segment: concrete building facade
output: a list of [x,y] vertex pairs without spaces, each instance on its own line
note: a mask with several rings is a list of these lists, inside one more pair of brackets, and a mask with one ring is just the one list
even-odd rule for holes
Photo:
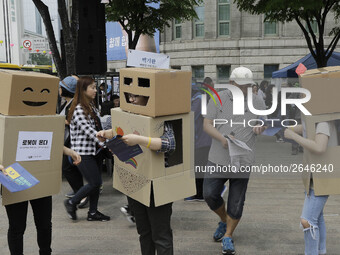
[[[173,21],[171,27],[166,27],[164,33],[161,33],[160,52],[170,56],[170,64],[172,68],[192,71],[195,78],[199,81],[208,75],[217,83],[227,82],[232,69],[241,65],[250,68],[254,73],[255,79],[259,81],[265,78],[269,79],[273,71],[280,69],[296,61],[309,53],[303,33],[295,21],[288,23],[269,23],[264,21],[264,15],[252,15],[238,10],[236,4],[229,0],[205,0],[203,5],[195,7],[199,18],[188,21]],[[325,35],[327,35],[335,24],[333,16],[328,15]],[[108,69],[118,69],[124,66],[125,62],[117,61],[108,63]],[[326,45],[331,41],[331,37],[325,36]],[[313,26],[313,30],[317,31],[316,22]]]
[[[7,62],[20,65],[29,63],[29,54],[48,54],[49,50],[49,46],[44,24],[41,17],[32,0],[2,0],[0,6],[0,61]],[[60,26],[61,28],[58,12],[57,0],[45,0],[43,1],[49,8],[52,25],[53,26],[57,42],[59,44],[60,32]],[[24,47],[24,42],[30,41],[29,42],[30,47]]]

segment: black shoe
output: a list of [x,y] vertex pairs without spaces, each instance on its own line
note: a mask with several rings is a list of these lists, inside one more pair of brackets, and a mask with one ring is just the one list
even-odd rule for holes
[[121,206],[120,210],[124,215],[129,222],[133,224],[135,224],[135,218],[132,214],[128,205],[126,205],[122,207]]
[[76,209],[77,211],[76,205],[68,203],[70,199],[66,199],[65,201],[64,199],[64,205],[69,217],[73,220],[77,220]]
[[87,220],[90,221],[103,221],[101,222],[109,221],[110,219],[110,217],[103,214],[98,211],[95,211],[97,212],[92,215],[89,211],[88,214]]
[[68,193],[65,195],[67,198],[71,198],[76,194],[72,191]]
[[85,208],[86,207],[87,207],[89,199],[87,198],[89,197],[85,197],[85,199],[84,197],[78,205],[78,208],[81,209]]

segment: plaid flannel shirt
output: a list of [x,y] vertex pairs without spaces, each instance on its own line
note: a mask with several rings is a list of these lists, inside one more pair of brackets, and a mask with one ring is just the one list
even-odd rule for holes
[[174,133],[172,125],[170,122],[165,122],[164,125],[164,132],[162,136],[160,137],[161,139],[162,144],[161,145],[161,149],[156,152],[163,152],[165,157],[165,166],[168,167],[168,159],[169,155],[175,151],[176,147],[176,142]]
[[[96,136],[97,131],[95,121],[90,115],[86,117],[84,113],[83,109],[79,103],[75,109],[72,117],[70,125],[71,145],[71,149],[72,149],[81,155],[95,155],[96,151],[96,143],[101,145],[104,144],[100,142]],[[94,108],[95,114],[99,116],[97,109]]]

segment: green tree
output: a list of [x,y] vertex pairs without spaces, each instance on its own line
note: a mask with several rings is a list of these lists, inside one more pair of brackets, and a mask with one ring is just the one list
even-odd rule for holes
[[[340,0],[256,0],[234,0],[239,10],[248,12],[255,15],[264,14],[265,16],[265,21],[274,22],[287,22],[296,21],[303,33],[310,51],[316,62],[318,67],[322,67],[326,66],[328,60],[332,54],[340,38],[340,30],[339,26],[333,27],[329,35],[333,37],[329,45],[325,45],[324,39],[326,19],[330,13],[334,14],[334,21],[338,21],[340,13]],[[318,30],[317,33],[313,32],[312,25],[316,21]]]
[[29,56],[29,58],[31,62],[31,64],[38,65],[52,65],[51,57],[50,56],[46,54],[36,53],[30,53]]
[[[138,41],[141,34],[146,34],[152,36],[157,29],[163,33],[165,26],[170,26],[170,24],[173,19],[184,20],[188,20],[197,17],[194,7],[196,5],[203,2],[203,0],[125,0],[110,0],[109,4],[106,7],[106,17],[108,21],[115,21],[119,22],[126,32],[128,36],[128,42],[129,49],[135,49]],[[151,4],[153,3],[159,3],[159,8],[155,8],[147,4]]]

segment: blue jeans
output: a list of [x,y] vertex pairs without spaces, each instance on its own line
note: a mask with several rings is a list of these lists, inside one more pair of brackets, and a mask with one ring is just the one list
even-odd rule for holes
[[323,215],[323,210],[329,196],[328,195],[324,196],[315,196],[313,188],[309,190],[309,195],[305,194],[305,199],[301,217],[301,219],[305,219],[309,223],[310,227],[304,229],[305,251],[305,255],[311,255],[326,254],[326,230],[325,223]]

